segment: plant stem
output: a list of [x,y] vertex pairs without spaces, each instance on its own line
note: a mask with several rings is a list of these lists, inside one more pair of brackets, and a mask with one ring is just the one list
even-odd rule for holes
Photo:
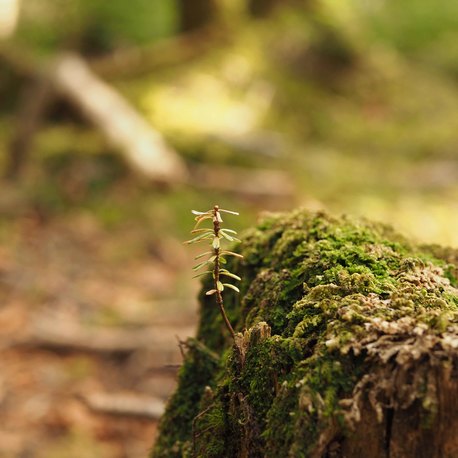
[[[220,279],[219,268],[220,270],[220,248],[213,248],[215,257],[213,274],[214,278],[214,288],[216,291],[216,302],[220,310],[222,316],[227,328],[231,334],[232,338],[235,339],[235,333],[227,316],[224,307],[223,298],[221,292],[218,288],[218,286]],[[220,222],[218,218],[218,212],[219,208],[216,204],[213,209],[213,228],[215,237],[219,237],[220,226]]]

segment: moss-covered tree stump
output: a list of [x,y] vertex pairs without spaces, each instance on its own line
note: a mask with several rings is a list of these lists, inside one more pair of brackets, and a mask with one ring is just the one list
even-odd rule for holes
[[201,295],[201,321],[197,338],[188,342],[188,351],[180,374],[179,385],[161,422],[159,437],[153,451],[153,457],[367,457],[458,458],[458,301],[456,253],[435,247],[420,247],[410,243],[383,225],[298,211],[291,214],[268,216],[257,227],[246,232],[238,249],[245,259],[233,261],[229,269],[243,277],[240,295],[226,293],[226,308],[231,321],[239,332],[235,344],[231,341],[212,299]]

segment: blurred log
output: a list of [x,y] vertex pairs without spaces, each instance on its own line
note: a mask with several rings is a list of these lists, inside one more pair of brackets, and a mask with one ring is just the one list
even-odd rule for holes
[[94,327],[86,328],[68,319],[56,319],[39,316],[34,318],[34,323],[26,333],[25,337],[13,342],[13,345],[47,349],[59,352],[85,352],[106,355],[128,355],[140,350],[147,350],[149,358],[160,365],[181,363],[182,358],[177,342],[177,335],[183,338],[193,335],[195,330],[193,326],[152,326],[134,329],[120,329],[104,327]]
[[52,81],[57,91],[78,108],[89,121],[97,127],[111,145],[121,151],[131,166],[141,174],[154,181],[173,183],[182,181],[186,175],[185,165],[177,153],[166,144],[161,134],[153,129],[148,123],[114,88],[105,83],[94,73],[90,69],[83,59],[75,55],[70,54],[59,57],[49,72],[49,77]]
[[99,413],[121,416],[127,416],[142,417],[156,420],[161,417],[165,409],[165,404],[163,400],[154,397],[136,394],[137,393],[89,393],[81,396],[82,401],[92,410]]
[[[187,174],[186,166],[179,156],[164,140],[161,134],[152,128],[146,120],[111,86],[104,82],[93,72],[82,58],[71,53],[59,56],[52,65],[45,66],[26,53],[5,46],[0,48],[0,59],[15,69],[19,74],[42,81],[43,88],[49,85],[50,89],[46,89],[46,93],[55,92],[73,105],[90,122],[103,134],[109,144],[122,153],[128,163],[139,173],[151,181],[171,184],[183,181]],[[25,114],[19,117],[19,121],[26,124],[27,141],[12,141],[20,146],[20,155],[17,154],[17,147],[11,150],[10,173],[17,167],[16,162],[23,162],[31,143],[33,135],[37,129],[46,97],[40,96],[37,101],[32,100],[20,111]]]
[[20,5],[20,0],[0,0],[0,39],[8,38],[8,37],[12,36],[17,26],[19,17]]

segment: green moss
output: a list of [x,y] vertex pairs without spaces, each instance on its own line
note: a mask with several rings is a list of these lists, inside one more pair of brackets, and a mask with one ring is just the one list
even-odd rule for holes
[[187,342],[188,353],[179,375],[180,390],[176,392],[170,401],[161,423],[161,427],[165,434],[161,434],[157,442],[154,456],[161,457],[184,457],[190,446],[190,436],[193,420],[199,412],[199,407],[207,386],[212,385],[219,366],[219,358],[199,342],[191,339]]
[[[238,249],[244,256],[244,261],[231,261],[230,269],[243,277],[240,295],[229,294],[224,298],[228,314],[237,331],[249,330],[233,346],[212,300],[201,293],[201,319],[197,340],[212,352],[222,356],[221,361],[203,364],[193,350],[188,353],[178,388],[161,423],[161,435],[152,456],[177,456],[177,449],[183,456],[194,446],[196,456],[310,456],[324,431],[333,431],[342,439],[347,433],[349,415],[342,406],[342,400],[351,399],[363,377],[372,374],[382,377],[385,361],[379,361],[372,350],[394,336],[401,342],[425,333],[438,338],[445,332],[458,332],[458,292],[454,286],[456,267],[449,251],[415,246],[383,225],[343,217],[333,218],[327,215],[297,211],[290,214],[266,216],[257,227],[247,230]],[[419,389],[414,398],[434,413],[434,404],[426,391]],[[267,323],[270,334],[257,338],[263,322]],[[211,401],[204,397],[205,385],[213,386]],[[199,433],[197,437],[190,424],[195,416]],[[423,380],[418,386],[427,386]]]
[[201,412],[205,413],[195,419],[193,426],[193,437],[192,456],[203,456],[217,458],[225,455],[225,452],[228,448],[225,438],[230,437],[227,433],[227,415],[224,404],[218,399],[209,398],[201,404]]

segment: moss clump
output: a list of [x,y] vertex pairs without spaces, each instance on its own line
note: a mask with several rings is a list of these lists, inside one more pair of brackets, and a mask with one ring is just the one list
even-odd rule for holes
[[[369,399],[379,422],[388,416],[388,408],[407,407],[420,402],[425,425],[434,413],[435,399],[426,378],[435,351],[440,351],[443,359],[456,363],[458,340],[458,296],[456,270],[449,252],[435,247],[416,247],[384,225],[342,217],[334,218],[327,215],[297,211],[292,213],[267,216],[256,228],[246,231],[238,248],[245,259],[232,261],[231,270],[243,277],[240,296],[227,293],[226,308],[230,319],[240,333],[234,346],[226,334],[218,310],[210,299],[201,294],[201,320],[197,341],[201,349],[191,348],[181,372],[179,386],[161,422],[161,433],[152,454],[156,457],[191,456],[273,456],[324,456],[344,446]],[[392,392],[388,388],[403,371],[407,372],[402,389]]]

